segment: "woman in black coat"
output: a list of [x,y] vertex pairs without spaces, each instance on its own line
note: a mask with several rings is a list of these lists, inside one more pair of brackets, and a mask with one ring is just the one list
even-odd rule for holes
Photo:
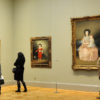
[[18,57],[14,64],[15,67],[16,65],[16,70],[14,74],[14,80],[18,81],[17,82],[17,84],[18,90],[15,92],[20,92],[20,81],[21,81],[24,87],[24,92],[27,92],[27,88],[23,78],[24,70],[25,57],[24,57],[23,53],[19,52],[18,55]]

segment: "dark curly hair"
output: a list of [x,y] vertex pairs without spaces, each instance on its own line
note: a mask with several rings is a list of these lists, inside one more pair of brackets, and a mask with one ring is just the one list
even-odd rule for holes
[[89,36],[91,32],[90,29],[85,29],[84,31],[84,35],[86,35],[86,31],[88,31],[88,34]]

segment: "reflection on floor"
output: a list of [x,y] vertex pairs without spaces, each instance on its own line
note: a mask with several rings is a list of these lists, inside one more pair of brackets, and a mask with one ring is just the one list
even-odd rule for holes
[[[0,96],[0,100],[98,100],[95,98],[99,95],[98,92],[84,92],[80,91],[68,90],[58,89],[58,91],[59,93],[54,92],[57,90],[49,88],[44,88],[36,87],[28,86],[28,92],[26,93],[22,92],[20,93],[15,93],[16,87],[17,86],[3,86],[2,89],[2,94]],[[23,87],[22,90],[23,91]]]

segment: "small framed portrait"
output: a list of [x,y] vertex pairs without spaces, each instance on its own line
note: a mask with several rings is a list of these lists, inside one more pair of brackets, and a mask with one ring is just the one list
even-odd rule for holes
[[91,70],[95,70],[98,69],[97,63],[100,56],[100,16],[93,16],[91,17],[76,18],[72,18],[71,20],[72,24],[72,49],[73,59],[73,63],[72,68],[76,70],[79,69]]
[[31,67],[34,68],[51,68],[51,37],[34,37],[36,38],[31,38]]

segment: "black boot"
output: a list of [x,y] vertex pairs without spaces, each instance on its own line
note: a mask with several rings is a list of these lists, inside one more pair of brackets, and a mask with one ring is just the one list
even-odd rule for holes
[[15,92],[21,92],[20,89],[20,82],[17,82],[17,84],[18,90]]
[[24,92],[27,92],[27,88],[25,82],[22,82],[22,83],[24,87]]
[[1,85],[0,87],[0,95],[1,93]]

